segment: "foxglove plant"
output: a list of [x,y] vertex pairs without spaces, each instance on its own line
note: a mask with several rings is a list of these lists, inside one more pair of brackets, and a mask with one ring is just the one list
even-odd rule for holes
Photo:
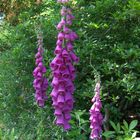
[[91,133],[90,138],[94,140],[102,140],[101,136],[102,128],[103,117],[100,111],[102,107],[102,104],[100,98],[100,83],[97,83],[95,87],[95,94],[92,100],[93,105],[92,106],[90,110],[90,121],[91,125],[90,123]]
[[[79,59],[75,54],[73,50],[73,43],[76,38],[77,40],[77,36],[76,33],[71,30],[70,27],[72,24],[72,20],[75,18],[73,17],[71,9],[64,6],[63,7],[61,10],[61,14],[62,18],[60,22],[57,26],[57,30],[59,31],[57,39],[56,46],[54,53],[56,55],[54,59],[52,61],[50,65],[53,75],[53,79],[51,84],[53,88],[51,95],[53,103],[54,104],[52,104],[55,110],[54,114],[56,117],[56,124],[63,127],[65,131],[66,130],[70,129],[70,125],[69,122],[71,118],[71,117],[70,113],[73,107],[74,100],[73,98],[74,88],[75,90],[73,82],[75,78],[75,69],[73,65],[73,63],[77,63],[79,60]],[[58,2],[64,4],[68,2],[68,0],[58,0]]]
[[38,33],[37,40],[38,38],[38,51],[35,56],[36,60],[35,62],[36,66],[36,67],[33,72],[33,74],[34,78],[35,78],[33,82],[33,86],[35,90],[35,98],[37,103],[40,107],[44,107],[45,101],[47,100],[46,91],[48,86],[48,82],[44,75],[46,73],[46,69],[44,65],[43,64],[43,38],[41,33]]

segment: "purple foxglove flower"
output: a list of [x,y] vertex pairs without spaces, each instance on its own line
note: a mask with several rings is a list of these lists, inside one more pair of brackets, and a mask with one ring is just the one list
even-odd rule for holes
[[56,59],[56,63],[59,64],[63,64],[63,59],[61,55],[57,55]]
[[65,34],[65,39],[69,41],[70,39],[71,41],[71,37],[70,33],[66,33],[68,34]]
[[38,104],[40,107],[44,107],[44,99],[40,98],[38,98],[36,99]]
[[64,114],[64,118],[67,120],[70,120],[71,118],[71,114],[70,116],[69,112],[67,112]]
[[64,59],[64,60],[67,65],[72,63],[72,60],[70,56],[65,58]]
[[66,22],[64,18],[62,18],[60,22],[62,25],[63,27],[66,23]]
[[64,33],[60,32],[58,35],[58,39],[61,40],[65,39],[64,38]]
[[74,74],[76,72],[74,66],[71,64],[69,64],[68,67],[71,74]]
[[35,58],[37,58],[41,57],[41,53],[39,51],[35,56]]
[[71,20],[67,20],[66,22],[68,25],[72,25],[72,21]]
[[48,82],[46,78],[44,76],[45,72],[46,74],[46,70],[45,65],[44,67],[42,60],[43,62],[43,47],[42,49],[43,43],[43,39],[41,34],[39,32],[37,39],[38,37],[38,51],[35,56],[36,60],[36,67],[33,72],[33,74],[34,78],[35,78],[33,82],[33,86],[35,90],[35,98],[37,103],[40,107],[44,107],[45,103],[46,99],[47,101],[46,91],[48,86]]
[[61,12],[60,12],[62,16],[65,16],[67,14],[67,10],[66,7],[62,7]]
[[55,110],[54,114],[58,116],[61,116],[62,114],[62,110],[61,109],[57,107]]
[[68,14],[66,17],[67,20],[70,21],[74,19],[75,18],[72,14]]
[[38,65],[41,61],[42,63],[43,58],[41,57],[40,57],[36,59],[36,65]]
[[61,30],[63,26],[61,23],[59,23],[56,28],[58,29],[56,30]]
[[51,93],[52,94],[50,94],[52,98],[53,96],[53,99],[57,99],[58,93],[58,91],[54,88]]
[[66,47],[67,45],[67,50],[70,51],[74,50],[73,49],[73,44],[71,42],[67,42]]
[[55,63],[50,63],[50,66],[51,70],[54,70],[58,68],[58,65]]
[[70,77],[70,73],[68,69],[67,70],[66,69],[62,75],[63,78],[65,79],[69,79]]
[[95,87],[95,94],[92,100],[93,104],[90,110],[90,118],[89,118],[91,125],[90,123],[91,133],[90,138],[94,140],[94,139],[98,139],[100,140],[102,139],[101,135],[102,131],[102,127],[103,117],[100,111],[102,107],[102,104],[100,98],[100,83],[97,83]]
[[65,96],[65,102],[70,102],[68,101],[73,102],[73,97],[70,93],[66,93]]
[[58,65],[63,63],[63,60],[60,55],[56,55],[58,56],[56,57],[52,60],[51,65],[54,64],[54,65]]
[[62,57],[65,58],[69,57],[69,54],[65,48],[62,53]]
[[66,90],[65,89],[64,85],[61,85],[60,83],[58,90],[58,94],[64,95]]
[[61,45],[57,45],[54,52],[56,55],[58,54],[62,54],[61,53],[63,49]]
[[53,73],[53,76],[56,78],[60,79],[62,76],[62,75],[59,70],[55,70]]
[[59,71],[66,71],[67,67],[63,64],[64,65],[60,65],[59,67]]
[[70,112],[71,111],[71,107],[67,105],[68,106],[65,105],[62,110],[64,112]]
[[72,31],[70,35],[71,35],[71,40],[73,41],[78,38],[78,37],[76,33]]
[[64,102],[64,96],[62,95],[58,95],[57,100],[58,104],[64,104],[65,100]]
[[63,126],[64,126],[65,131],[66,130],[69,130],[71,127],[69,123],[67,122],[69,121],[65,121]]
[[59,114],[57,117],[56,124],[58,125],[62,125],[63,127],[64,123],[64,116],[62,115],[60,116]]
[[57,30],[61,30],[62,28],[66,23],[64,19],[62,18],[58,25],[57,26]]
[[45,73],[46,73],[46,67],[43,66],[42,68],[42,72]]
[[63,41],[59,40],[58,39],[56,44],[62,46]]
[[67,27],[65,25],[63,29],[64,33],[69,33],[71,30]]
[[[63,6],[61,10],[61,15],[63,16],[61,20],[57,26],[58,31],[59,31],[57,39],[56,46],[54,53],[56,55],[54,59],[52,61],[50,65],[52,71],[53,77],[53,79],[51,85],[53,88],[53,89],[50,95],[51,95],[53,103],[52,105],[54,108],[55,109],[54,114],[56,117],[56,124],[63,127],[65,129],[63,130],[67,130],[70,129],[70,125],[69,122],[71,118],[71,114],[70,114],[73,108],[74,100],[73,95],[75,88],[73,82],[75,78],[75,75],[76,71],[73,65],[74,63],[79,61],[78,57],[75,54],[73,50],[73,41],[78,38],[77,37],[76,33],[71,30],[69,26],[70,25],[72,24],[72,20],[74,19],[71,9]],[[70,0],[57,0],[57,2],[64,4],[68,2]]]
[[75,53],[71,51],[70,54],[71,57],[74,62],[78,63],[79,62],[79,58],[75,55]]
[[54,77],[51,84],[53,86],[51,87],[56,87],[57,86],[59,81],[58,82],[58,78]]

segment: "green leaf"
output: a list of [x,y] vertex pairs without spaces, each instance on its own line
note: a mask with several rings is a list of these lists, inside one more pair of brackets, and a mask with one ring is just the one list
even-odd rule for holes
[[126,130],[125,126],[121,126],[124,131]]
[[130,123],[129,128],[130,131],[135,128],[138,123],[138,121],[136,120],[134,120]]
[[110,123],[114,130],[117,131],[117,127],[113,121],[110,121]]
[[123,119],[123,123],[125,127],[125,130],[128,130],[129,128],[128,123],[124,120]]
[[136,137],[137,132],[134,132],[132,135],[132,139]]
[[114,131],[107,131],[102,134],[102,135],[107,138],[113,138],[115,133]]
[[120,128],[120,123],[117,123],[117,132],[120,132],[121,126]]

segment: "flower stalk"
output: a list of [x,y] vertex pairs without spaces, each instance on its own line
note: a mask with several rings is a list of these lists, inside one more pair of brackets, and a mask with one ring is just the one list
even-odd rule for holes
[[[70,129],[70,125],[69,122],[71,118],[71,116],[70,114],[73,108],[73,106],[74,100],[73,95],[75,88],[73,82],[75,78],[75,72],[76,72],[75,68],[73,64],[76,63],[78,63],[79,59],[75,54],[73,49],[74,45],[74,40],[78,38],[77,34],[69,28],[71,27],[74,17],[70,8],[68,8],[65,6],[63,6],[60,13],[62,17],[56,28],[59,31],[57,39],[55,51],[54,50],[55,57],[52,61],[50,65],[53,75],[53,79],[51,84],[53,88],[51,95],[53,103],[54,104],[52,104],[55,110],[54,114],[56,117],[56,124],[63,127],[65,131],[66,130]],[[56,2],[58,2],[65,5],[68,1],[69,0],[59,0]]]
[[47,101],[46,91],[48,87],[48,82],[46,78],[45,79],[46,68],[43,63],[43,39],[42,34],[40,31],[37,35],[38,43],[38,51],[35,56],[36,61],[35,62],[36,66],[33,72],[34,79],[33,84],[33,86],[35,90],[35,98],[37,103],[40,107],[44,107],[45,103],[46,99]]
[[95,87],[95,94],[93,98],[92,99],[92,104],[93,102],[92,108],[91,106],[89,113],[90,111],[90,117],[89,121],[90,119],[90,123],[91,133],[90,138],[94,140],[102,140],[101,133],[102,133],[102,129],[103,117],[101,113],[102,104],[100,98],[100,83],[98,82]]

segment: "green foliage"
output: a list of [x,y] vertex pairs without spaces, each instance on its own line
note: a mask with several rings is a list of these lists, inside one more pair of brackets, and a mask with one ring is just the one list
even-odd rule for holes
[[[109,132],[105,132],[103,136],[122,137],[118,140],[128,137],[131,138],[137,133],[133,131],[137,123],[133,120],[129,125],[124,121],[122,126],[121,120],[131,121],[130,115],[134,116],[138,119],[140,108],[140,76],[139,72],[140,68],[140,50],[139,46],[140,34],[140,11],[140,4],[139,0],[116,0],[118,1],[110,0],[73,0],[71,4],[74,14],[76,18],[74,22],[73,29],[78,33],[79,37],[75,44],[75,50],[80,58],[80,62],[77,66],[77,77],[75,82],[76,90],[74,94],[75,100],[75,106],[72,115],[71,123],[72,127],[71,131],[67,132],[62,132],[61,128],[56,127],[54,124],[55,119],[53,115],[53,110],[51,106],[51,100],[50,95],[44,109],[38,108],[34,100],[34,91],[32,85],[33,78],[32,76],[32,72],[34,68],[34,56],[37,50],[36,41],[36,35],[37,25],[40,24],[43,32],[45,53],[44,56],[45,60],[44,61],[48,71],[46,75],[51,83],[51,77],[49,66],[50,61],[54,58],[53,52],[55,45],[57,32],[55,27],[60,19],[59,12],[60,6],[54,0],[45,0],[39,5],[34,4],[32,0],[27,3],[24,0],[23,4],[29,5],[18,9],[16,18],[10,22],[6,21],[0,25],[0,107],[0,139],[4,140],[13,139],[30,140],[34,139],[39,140],[44,140],[48,139],[53,140],[60,140],[64,139],[69,140],[75,140],[77,139],[88,140],[90,131],[89,126],[89,115],[88,111],[91,106],[91,99],[94,93],[95,78],[96,79],[100,77],[102,86],[101,97],[103,103],[103,107],[107,105],[110,113],[110,119],[115,121],[111,124],[112,128]],[[49,95],[51,89],[50,87],[47,93]],[[102,111],[104,115],[104,107]]]
[[110,123],[112,127],[114,130],[115,131],[107,131],[103,133],[103,136],[107,138],[112,138],[116,140],[134,140],[136,137],[137,131],[133,129],[136,127],[138,123],[138,122],[137,120],[133,120],[129,125],[124,119],[122,126],[120,123],[115,124],[114,122],[110,121]]

